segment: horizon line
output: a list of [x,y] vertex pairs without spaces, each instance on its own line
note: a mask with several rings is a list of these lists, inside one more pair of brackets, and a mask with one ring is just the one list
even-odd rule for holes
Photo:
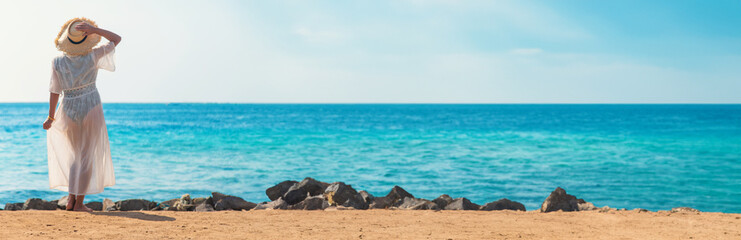
[[[578,102],[495,102],[462,102],[458,103],[432,102],[193,102],[185,101],[183,102],[105,102],[101,104],[256,104],[254,105],[262,104],[269,105],[292,104],[299,105],[303,104],[310,105],[314,104],[335,105],[402,105],[406,104],[413,105],[739,105],[741,102],[733,103],[701,102],[658,102],[654,103],[644,102],[586,102],[582,103]],[[35,104],[48,103],[48,101],[44,101],[40,102],[0,102],[0,104]]]

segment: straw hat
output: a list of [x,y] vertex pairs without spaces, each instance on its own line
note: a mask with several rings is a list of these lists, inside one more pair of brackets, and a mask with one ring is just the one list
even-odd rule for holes
[[94,34],[90,34],[86,36],[84,32],[76,30],[75,27],[83,22],[85,22],[97,28],[96,22],[86,18],[74,18],[67,21],[62,27],[55,41],[57,49],[73,56],[84,55],[90,52],[94,46],[95,46],[99,43],[101,39],[100,35]]

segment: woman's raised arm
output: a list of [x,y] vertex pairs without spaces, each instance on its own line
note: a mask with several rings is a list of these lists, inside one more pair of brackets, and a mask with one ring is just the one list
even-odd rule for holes
[[83,23],[76,25],[74,29],[85,32],[86,35],[93,34],[97,34],[101,36],[114,43],[114,45],[119,45],[117,44],[121,42],[121,37],[118,35],[110,31],[103,29],[95,27],[84,22]]

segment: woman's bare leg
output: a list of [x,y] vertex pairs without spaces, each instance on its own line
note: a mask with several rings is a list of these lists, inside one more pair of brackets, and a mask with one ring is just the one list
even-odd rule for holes
[[68,211],[72,211],[74,207],[75,201],[76,200],[75,195],[70,193],[68,196],[68,202],[66,206],[66,210]]
[[79,211],[92,212],[93,210],[85,206],[83,203],[85,195],[77,195],[76,200],[74,207],[74,211]]

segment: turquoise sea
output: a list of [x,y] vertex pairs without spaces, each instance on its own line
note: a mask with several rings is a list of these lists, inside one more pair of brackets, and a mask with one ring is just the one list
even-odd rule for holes
[[[162,201],[188,193],[195,197],[208,195],[214,191],[240,196],[252,202],[268,201],[263,190],[281,181],[290,179],[299,180],[309,176],[324,182],[343,181],[360,190],[366,190],[375,195],[384,195],[396,184],[418,197],[432,199],[441,194],[468,198],[480,205],[504,197],[524,203],[529,211],[536,208],[557,185],[598,206],[660,210],[686,206],[708,211],[741,213],[741,105],[696,105],[506,104],[480,105],[426,104],[124,104],[105,103],[104,108],[109,133],[117,184],[100,194],[90,195],[89,200],[141,198]],[[48,187],[45,131],[40,127],[48,111],[46,103],[0,103],[0,206],[34,197],[52,200],[67,194]]]

